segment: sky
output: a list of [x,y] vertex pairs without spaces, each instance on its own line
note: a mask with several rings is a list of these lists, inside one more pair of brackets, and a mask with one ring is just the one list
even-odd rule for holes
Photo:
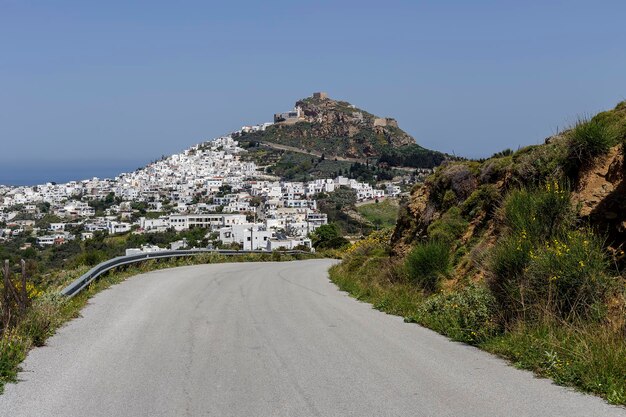
[[320,90],[378,115],[392,117],[423,146],[467,157],[484,157],[503,149],[538,143],[583,116],[613,107],[626,98],[626,34],[623,19],[626,14],[626,1],[497,0],[451,1],[392,0],[380,1],[181,1],[70,1],[0,0],[0,183],[27,181],[28,173],[39,170],[53,179],[75,167],[83,171],[132,170],[150,161],[250,124],[270,121],[274,112],[289,110],[297,100]]

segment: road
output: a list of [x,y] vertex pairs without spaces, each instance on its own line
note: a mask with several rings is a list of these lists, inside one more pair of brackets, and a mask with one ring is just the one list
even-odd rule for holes
[[626,416],[625,409],[609,406],[600,399],[557,386],[507,365],[504,361],[472,347],[452,342],[429,330],[375,310],[337,290],[327,279],[326,269],[334,262],[326,259],[279,263],[236,263],[182,267],[138,275],[95,296],[78,319],[72,321],[49,340],[48,346],[30,352],[18,384],[9,384],[0,399],[1,416],[81,416],[221,416],[259,417],[264,416],[451,416],[569,416]]
[[[258,142],[263,146],[279,150],[290,151],[292,152],[305,154],[317,157],[321,157],[323,153],[321,152],[311,150],[311,151],[299,148],[286,145],[277,144],[272,142],[262,141]],[[356,158],[342,157],[335,155],[325,155],[330,160],[334,160],[346,162],[356,163],[360,163],[365,164],[369,162],[373,162],[378,158],[372,157],[364,159]],[[411,173],[415,172],[417,168],[413,167],[393,166],[390,169],[403,171]]]
[[[292,152],[305,154],[317,157],[321,157],[323,153],[321,152],[311,150],[307,150],[299,148],[286,145],[279,144],[272,142],[263,141],[259,141],[260,145],[279,150],[290,151]],[[350,162],[354,163],[356,162],[364,164],[367,163],[367,159],[351,158],[346,157],[342,157],[335,155],[327,155],[328,159],[331,159],[339,161]]]

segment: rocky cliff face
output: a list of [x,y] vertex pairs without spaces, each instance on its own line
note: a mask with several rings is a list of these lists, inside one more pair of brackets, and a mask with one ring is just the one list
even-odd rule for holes
[[416,145],[414,138],[399,128],[395,119],[378,117],[343,101],[339,101],[324,97],[311,97],[297,101],[296,106],[302,109],[303,115],[300,119],[281,122],[267,128],[266,132],[259,132],[246,136],[251,139],[261,140],[323,153],[328,157],[337,156],[360,159],[380,156],[384,149],[395,148],[411,145]]
[[616,146],[611,149],[609,153],[598,158],[596,162],[588,169],[581,173],[577,186],[573,194],[573,202],[579,206],[581,218],[591,223],[607,234],[609,242],[626,243],[626,183],[625,178],[626,166],[624,160],[624,153],[621,146]]
[[399,128],[396,120],[392,118],[383,118],[375,116],[363,110],[357,108],[346,102],[329,99],[308,98],[297,102],[295,106],[300,106],[304,113],[305,120],[311,124],[311,130],[310,135],[325,138],[343,138],[347,146],[348,156],[357,157],[379,155],[382,148],[388,146],[398,147],[408,145],[415,144],[415,139]]

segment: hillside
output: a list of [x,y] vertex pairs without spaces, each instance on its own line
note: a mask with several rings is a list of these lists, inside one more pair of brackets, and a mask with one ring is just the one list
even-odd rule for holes
[[626,235],[626,101],[613,109],[579,121],[568,130],[546,140],[545,144],[527,147],[516,151],[506,150],[482,161],[445,162],[421,185],[416,185],[401,210],[392,236],[376,234],[349,249],[342,264],[331,270],[331,277],[340,287],[381,309],[434,329],[454,339],[475,345],[508,358],[518,366],[553,379],[558,383],[601,395],[611,403],[626,404],[626,259],[625,255]]
[[614,109],[597,115],[588,121],[580,121],[571,129],[547,139],[545,144],[523,148],[515,152],[508,150],[499,153],[484,161],[463,161],[443,164],[423,185],[414,189],[395,230],[392,241],[397,253],[402,253],[413,243],[428,237],[428,228],[451,210],[460,209],[463,216],[470,226],[462,241],[468,241],[486,231],[497,235],[498,219],[494,217],[506,194],[517,189],[544,185],[550,182],[561,183],[571,191],[572,204],[576,209],[576,216],[581,223],[590,225],[607,236],[607,245],[612,248],[622,247],[626,241],[626,191],[623,140],[626,122],[626,102],[622,102]]
[[445,160],[445,155],[439,152],[428,150],[416,144],[414,138],[399,128],[396,119],[378,117],[347,102],[335,100],[317,92],[314,96],[297,101],[293,112],[275,115],[275,123],[263,131],[241,133],[240,140],[279,144],[307,151],[316,154],[321,154],[330,159],[337,157],[364,161],[369,158],[381,160],[389,165],[398,166],[404,165],[419,168],[432,168]]

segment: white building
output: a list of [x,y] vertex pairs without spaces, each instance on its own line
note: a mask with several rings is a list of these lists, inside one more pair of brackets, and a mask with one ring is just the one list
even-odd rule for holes
[[308,248],[309,250],[314,251],[312,247],[311,239],[305,238],[296,238],[294,239],[281,239],[283,240],[275,239],[271,239],[267,241],[267,245],[266,250],[271,251],[281,249],[288,250],[292,250],[299,246]]

